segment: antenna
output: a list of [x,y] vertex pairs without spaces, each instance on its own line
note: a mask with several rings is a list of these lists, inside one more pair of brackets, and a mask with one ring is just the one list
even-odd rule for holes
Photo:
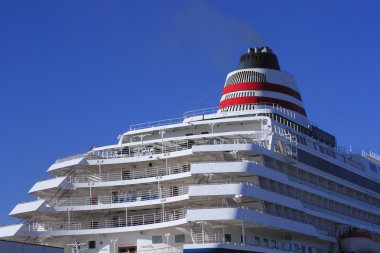
[[67,244],[67,246],[72,246],[75,251],[74,253],[79,253],[79,251],[81,247],[82,246],[86,244],[87,243],[83,243],[75,242],[71,244]]

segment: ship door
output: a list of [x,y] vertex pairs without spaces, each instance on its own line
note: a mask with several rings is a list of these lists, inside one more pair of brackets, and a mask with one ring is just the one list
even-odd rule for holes
[[118,249],[118,253],[137,253],[137,247],[135,246],[131,247],[119,247]]

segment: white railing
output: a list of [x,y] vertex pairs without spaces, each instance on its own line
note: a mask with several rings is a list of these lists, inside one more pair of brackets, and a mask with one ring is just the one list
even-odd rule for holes
[[[149,122],[137,124],[130,125],[130,131],[148,128],[168,125],[173,124],[182,123],[184,119],[191,117],[197,116],[217,113],[219,109],[217,107],[207,108],[190,111],[184,113],[182,117]],[[242,113],[249,111],[253,111],[256,109],[269,109],[277,111],[289,116],[289,117],[294,118],[296,117],[296,114],[292,111],[274,103],[253,103],[254,109],[239,111]],[[237,114],[240,112],[231,112]],[[238,116],[240,115],[235,115]]]
[[166,188],[159,190],[153,190],[139,191],[133,194],[108,195],[88,196],[79,197],[63,198],[53,201],[52,206],[73,206],[90,205],[111,204],[115,204],[133,202],[152,200],[159,199],[174,197],[184,195],[188,193],[188,186],[182,186],[178,187]]
[[186,112],[183,114],[183,118],[187,118],[201,115],[212,114],[216,113],[218,110],[218,108],[217,107],[213,107],[211,108],[207,108],[195,110],[190,111]]
[[164,247],[162,248],[144,249],[139,249],[139,253],[182,253],[183,251],[183,249],[182,248],[172,247]]
[[361,154],[362,154],[363,157],[369,157],[376,160],[380,162],[380,155],[376,153],[369,150],[362,150]]
[[165,142],[161,145],[153,146],[148,144],[143,146],[130,147],[116,148],[105,150],[90,151],[88,155],[87,159],[110,159],[130,157],[144,156],[167,153],[191,149],[192,146],[207,145],[235,144],[253,144],[258,145],[264,148],[269,148],[269,141],[256,138],[234,138],[218,137],[220,138],[197,139],[193,139],[178,141]]
[[118,172],[109,172],[100,174],[96,174],[82,175],[84,174],[70,176],[70,183],[81,183],[102,182],[117,181],[126,180],[130,180],[163,176],[176,174],[190,172],[190,165],[186,163],[183,164],[169,165],[166,167],[156,167],[148,168],[140,170],[122,170]]
[[157,142],[153,147],[153,144],[142,145],[131,147],[115,148],[111,149],[103,150],[90,151],[88,155],[87,159],[91,160],[98,159],[105,159],[124,158],[131,157],[148,156],[185,150],[190,149],[195,142],[191,140],[184,140],[182,141],[178,141],[164,142],[163,145],[157,145]]
[[44,223],[34,222],[30,222],[26,228],[26,230],[39,232],[54,231],[76,230],[99,229],[116,228],[125,227],[147,225],[168,222],[186,218],[186,209],[182,208],[181,209],[167,210],[169,211],[137,215],[128,216],[127,218],[123,217],[114,217],[98,219],[93,219],[85,221],[57,222],[58,223],[52,222]]
[[192,236],[194,243],[200,244],[207,243],[217,243],[226,242],[224,235],[217,233],[213,234],[201,233],[196,233],[192,235]]
[[130,131],[131,131],[148,128],[162,126],[181,123],[183,122],[183,117],[179,117],[179,118],[166,119],[162,120],[148,122],[136,124],[130,125]]
[[[301,252],[297,249],[292,249],[291,245],[289,240],[285,241],[276,239],[274,240],[270,238],[266,243],[262,241],[253,241],[249,240],[245,243],[239,242],[231,242],[227,241],[223,235],[219,233],[210,234],[202,233],[198,233],[193,235],[193,239],[194,243],[199,244],[215,243],[235,246],[244,247],[251,246],[255,247],[264,248],[262,249],[268,248],[277,252],[281,253],[285,251],[290,252]],[[324,235],[326,231],[322,231]],[[249,252],[248,248],[246,252]]]
[[350,147],[337,146],[335,150],[339,151],[344,154],[348,155],[353,154],[357,154],[362,156],[366,158],[371,158],[380,162],[380,154],[370,151],[371,150],[362,149],[355,147],[350,146]]
[[87,156],[87,152],[83,152],[85,153],[80,153],[72,155],[65,157],[60,158],[55,161],[55,163],[61,163],[67,161],[76,159],[85,157]]

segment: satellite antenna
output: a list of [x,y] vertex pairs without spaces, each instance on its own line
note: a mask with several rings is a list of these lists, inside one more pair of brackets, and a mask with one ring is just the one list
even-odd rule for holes
[[79,253],[80,248],[81,246],[86,244],[87,243],[82,243],[76,242],[72,244],[67,244],[68,246],[72,246],[74,251],[74,253]]

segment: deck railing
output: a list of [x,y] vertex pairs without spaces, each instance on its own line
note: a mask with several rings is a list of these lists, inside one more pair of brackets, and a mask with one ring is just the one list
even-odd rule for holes
[[172,247],[162,247],[162,248],[144,249],[139,249],[139,253],[182,253],[183,251],[183,249],[182,248]]
[[117,181],[126,180],[130,180],[162,176],[170,175],[188,172],[190,171],[190,165],[187,163],[183,163],[181,164],[173,165],[169,165],[166,167],[157,167],[147,168],[140,170],[135,169],[133,170],[121,170],[117,172],[108,172],[100,174],[92,174],[84,175],[86,174],[74,175],[70,176],[70,183],[83,183],[102,182]]
[[49,222],[45,223],[35,222],[30,222],[26,228],[26,230],[39,232],[54,231],[76,230],[99,229],[116,228],[125,227],[147,225],[168,222],[177,220],[182,219],[186,217],[186,211],[185,207],[180,209],[176,209],[170,210],[163,212],[158,212],[146,214],[128,216],[127,217],[113,217],[98,219],[93,219],[85,221],[57,222]]
[[178,141],[164,142],[163,145],[159,145],[147,144],[147,145],[128,148],[128,147],[108,149],[109,150],[101,150],[89,152],[87,159],[110,159],[132,157],[144,156],[160,154],[173,152],[191,149],[193,146],[208,145],[235,144],[253,144],[258,145],[267,149],[269,145],[269,140],[262,140],[258,138],[236,138],[218,137],[220,138],[197,139],[193,140],[193,139]]
[[[217,113],[219,109],[216,106],[211,108],[207,108],[189,111],[184,113],[182,117],[175,118],[162,120],[154,121],[143,123],[130,125],[130,131],[137,130],[154,127],[162,126],[179,123],[182,123],[184,119],[196,116],[212,114]],[[253,111],[256,109],[269,109],[274,110],[287,115],[292,118],[296,117],[294,112],[279,105],[274,103],[253,103],[254,109],[240,111],[241,114],[247,114],[248,111]],[[239,112],[230,112],[236,114],[238,114],[235,116],[239,116]]]
[[197,139],[192,139],[177,141],[169,141],[163,142],[157,141],[156,143],[133,146],[134,147],[124,147],[90,151],[86,153],[83,153],[63,158],[57,159],[55,163],[59,163],[83,157],[87,158],[88,160],[107,159],[121,158],[134,157],[144,156],[161,155],[161,154],[179,151],[191,149],[195,145],[206,145],[229,144],[254,144],[259,145],[265,148],[269,147],[268,146],[268,141],[264,141],[257,138],[239,138],[217,137],[219,138]]
[[67,161],[76,159],[86,157],[88,153],[86,152],[82,153],[80,153],[72,155],[65,157],[59,158],[54,162],[57,163],[61,163]]
[[159,190],[153,190],[139,191],[135,193],[131,194],[107,195],[88,196],[78,197],[63,198],[53,201],[52,206],[72,206],[91,205],[110,204],[114,204],[143,201],[159,199],[167,198],[184,195],[188,193],[188,186],[183,185],[185,186],[166,188]]

